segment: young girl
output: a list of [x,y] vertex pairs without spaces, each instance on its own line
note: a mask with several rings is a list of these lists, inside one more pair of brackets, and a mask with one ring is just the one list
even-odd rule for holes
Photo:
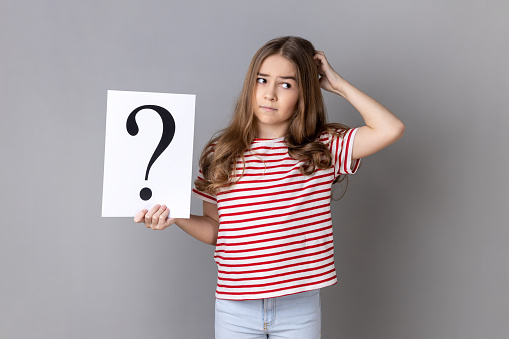
[[[362,158],[381,150],[400,138],[404,130],[404,124],[386,108],[350,84],[334,71],[322,51],[317,51],[309,41],[296,37],[283,37],[269,41],[257,51],[251,62],[230,125],[210,141],[203,151],[200,161],[200,173],[192,191],[203,200],[203,216],[192,215],[189,219],[170,219],[168,207],[157,205],[149,211],[143,209],[135,217],[135,221],[155,230],[162,230],[174,223],[196,239],[216,246],[214,258],[218,266],[215,331],[217,338],[319,338],[321,323],[319,289],[337,283],[334,264],[330,202],[332,185],[345,175],[355,173]],[[346,99],[358,110],[366,125],[350,130],[344,125],[327,123],[320,87]]]

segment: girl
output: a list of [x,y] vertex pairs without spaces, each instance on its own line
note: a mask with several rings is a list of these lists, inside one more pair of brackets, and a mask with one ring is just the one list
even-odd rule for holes
[[[400,138],[404,130],[404,124],[387,109],[343,79],[329,64],[323,52],[317,51],[309,41],[296,37],[283,37],[269,41],[257,51],[251,62],[230,125],[210,141],[203,151],[200,161],[200,172],[192,192],[203,200],[203,216],[192,215],[189,219],[170,219],[168,207],[157,205],[149,211],[143,209],[135,217],[135,221],[155,230],[163,230],[174,223],[196,239],[216,246],[214,258],[218,266],[215,331],[217,338],[319,338],[321,322],[319,289],[337,283],[333,254],[332,229],[330,206],[331,186],[345,175],[355,173],[362,158],[381,150]],[[344,125],[327,123],[320,87],[346,99],[358,110],[366,125],[350,130]]]

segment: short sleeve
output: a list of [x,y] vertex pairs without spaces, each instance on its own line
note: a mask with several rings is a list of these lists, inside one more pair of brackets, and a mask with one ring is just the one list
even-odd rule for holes
[[355,136],[359,128],[357,128],[346,130],[342,135],[332,135],[329,140],[328,144],[332,157],[334,169],[335,177],[346,174],[355,174],[360,164],[360,159],[352,160],[353,146]]
[[[211,195],[211,194],[200,191],[195,186],[192,190],[192,193],[197,197],[203,200],[213,204],[217,204],[217,199],[215,195]],[[197,180],[205,180],[203,177],[201,170],[200,171],[198,175]]]

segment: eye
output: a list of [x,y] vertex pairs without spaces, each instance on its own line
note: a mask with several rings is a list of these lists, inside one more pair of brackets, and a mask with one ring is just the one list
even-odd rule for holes
[[286,89],[290,89],[292,87],[291,84],[287,83],[282,83],[281,86]]
[[266,79],[262,78],[257,78],[257,83],[265,84],[266,83]]

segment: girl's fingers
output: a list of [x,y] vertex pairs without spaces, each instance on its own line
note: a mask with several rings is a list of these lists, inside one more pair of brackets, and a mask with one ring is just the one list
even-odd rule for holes
[[145,214],[149,211],[145,209],[144,209],[140,211],[134,216],[134,221],[135,223],[139,223],[144,222],[145,216]]
[[168,218],[170,210],[166,205],[155,205],[148,211],[144,209],[140,211],[135,215],[134,220],[137,223],[144,223],[146,227],[155,230],[163,230],[168,227],[174,223],[174,218]]
[[160,217],[165,210],[167,206],[163,205],[159,207],[159,209],[152,215],[151,222],[151,228],[154,229],[158,229],[160,222]]
[[317,51],[318,52],[314,55],[314,59],[318,62],[322,63],[322,62],[327,60],[323,52]]
[[162,205],[159,209],[152,217],[152,229],[154,230],[159,229],[166,218],[162,219],[163,214],[167,208],[166,207],[165,205]]
[[316,53],[314,56],[315,61],[317,65],[319,75],[324,77],[327,66],[328,67],[330,67],[327,62],[326,58],[323,52],[319,51],[316,51]]
[[152,219],[155,213],[159,210],[161,206],[159,205],[155,205],[150,211],[146,213],[145,218],[145,224],[147,228],[152,228]]
[[159,223],[157,229],[162,230],[163,230],[172,224],[174,219],[169,219],[168,216],[170,211],[169,208],[166,207],[164,211],[159,217]]

